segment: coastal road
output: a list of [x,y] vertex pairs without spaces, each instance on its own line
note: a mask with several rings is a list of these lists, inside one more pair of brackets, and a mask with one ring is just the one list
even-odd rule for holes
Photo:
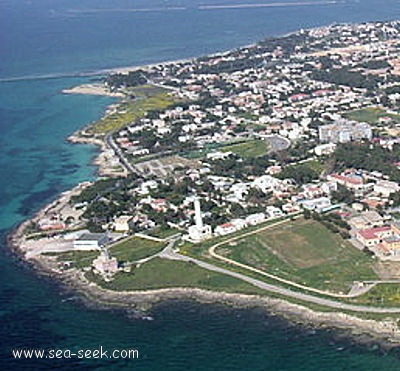
[[195,258],[190,257],[180,254],[174,250],[174,241],[170,241],[163,251],[157,255],[162,258],[172,260],[176,260],[194,263],[200,267],[205,269],[230,276],[239,279],[263,290],[306,302],[324,306],[331,308],[348,311],[368,313],[379,313],[383,314],[396,313],[400,313],[400,308],[390,308],[366,306],[353,304],[344,303],[330,299],[319,297],[304,293],[294,291],[290,289],[270,284],[265,282],[228,269],[222,268]]
[[106,135],[105,140],[107,146],[112,149],[119,159],[122,165],[131,173],[137,173],[135,169],[124,156],[121,150],[117,145],[114,140],[112,136],[113,133],[110,133]]

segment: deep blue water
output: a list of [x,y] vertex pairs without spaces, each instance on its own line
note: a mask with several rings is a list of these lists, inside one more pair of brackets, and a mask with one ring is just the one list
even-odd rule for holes
[[[88,80],[76,75],[106,68],[189,57],[248,44],[266,36],[282,34],[301,28],[340,22],[351,22],[392,19],[400,16],[400,2],[395,0],[381,1],[373,0],[345,1],[341,4],[248,9],[200,10],[198,4],[225,4],[246,3],[238,0],[153,0],[124,1],[100,0],[42,0],[30,1],[0,0],[0,237],[3,242],[0,251],[0,353],[0,369],[69,369],[73,367],[80,369],[200,370],[399,370],[400,360],[395,351],[385,354],[366,346],[358,346],[346,339],[338,340],[330,330],[313,332],[268,315],[260,310],[236,310],[221,306],[171,302],[160,305],[153,312],[154,321],[132,320],[122,313],[90,309],[47,279],[38,276],[11,254],[3,243],[8,231],[62,191],[81,181],[95,179],[96,169],[90,163],[96,151],[93,147],[67,144],[65,140],[73,131],[99,117],[111,100],[99,97],[62,95],[60,90]],[[115,363],[109,361],[12,361],[10,349],[20,347],[93,348],[99,345],[109,348],[139,348],[140,360]],[[185,9],[148,11],[136,11],[161,6],[179,6]],[[247,3],[262,3],[254,0]]]

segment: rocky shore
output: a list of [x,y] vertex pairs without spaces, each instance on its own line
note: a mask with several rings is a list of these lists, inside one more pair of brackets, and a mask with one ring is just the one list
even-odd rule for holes
[[[312,310],[306,306],[295,304],[285,300],[263,296],[210,291],[202,289],[178,287],[174,288],[127,292],[118,292],[104,289],[86,279],[83,272],[75,269],[60,271],[55,256],[37,254],[30,256],[24,247],[25,237],[24,232],[26,228],[32,221],[36,221],[42,217],[50,210],[64,205],[72,195],[79,191],[85,185],[81,184],[62,194],[55,200],[40,210],[30,219],[22,223],[8,235],[8,244],[24,261],[30,263],[40,273],[55,279],[68,289],[78,292],[88,304],[106,308],[115,308],[145,312],[149,310],[158,303],[170,300],[195,300],[201,303],[221,303],[240,308],[260,307],[272,314],[281,316],[295,323],[321,328],[331,328],[343,330],[355,336],[357,340],[365,342],[378,342],[384,347],[391,347],[400,345],[400,330],[397,322],[392,318],[381,320],[369,320],[343,313],[330,311],[325,312]],[[68,140],[77,143],[88,143],[100,146],[103,154],[107,149],[103,140],[73,135]],[[102,168],[107,169],[108,162],[97,159],[95,163],[99,165],[99,173],[104,174]]]
[[119,160],[112,149],[108,148],[108,147],[103,139],[91,137],[85,137],[78,132],[68,137],[68,141],[72,143],[85,144],[95,145],[95,146],[99,147],[99,152],[94,159],[92,163],[98,167],[97,172],[99,176],[105,176],[103,177],[112,176],[126,176],[127,172],[125,168],[119,164]]
[[45,275],[62,284],[64,288],[77,293],[87,305],[105,309],[121,309],[125,311],[146,314],[156,304],[171,300],[194,300],[200,303],[207,304],[219,303],[239,308],[263,308],[270,314],[280,316],[294,323],[308,327],[329,329],[334,329],[353,337],[358,342],[369,344],[378,343],[381,348],[389,349],[400,345],[400,331],[397,321],[392,318],[377,320],[365,319],[345,313],[331,311],[327,312],[316,311],[304,306],[281,299],[273,298],[266,296],[219,292],[193,288],[182,287],[141,291],[114,291],[101,288],[96,284],[87,280],[83,272],[75,269],[60,271],[55,256],[49,256],[37,255],[29,259],[25,259],[25,251],[21,250],[19,243],[21,237],[21,225],[9,237],[8,241],[11,248],[22,257],[24,261],[30,263],[40,274]]
[[[67,288],[77,292],[88,302],[101,307],[141,311],[146,312],[159,302],[170,300],[195,300],[201,303],[220,303],[241,308],[260,307],[272,314],[281,316],[295,323],[322,328],[333,328],[348,331],[359,339],[363,339],[367,341],[379,341],[387,347],[398,346],[400,342],[400,331],[397,321],[392,318],[381,320],[368,320],[344,313],[331,311],[326,312],[313,310],[305,305],[300,305],[281,299],[265,296],[229,293],[182,287],[142,291],[120,292],[103,289],[94,283],[87,280],[82,271],[74,269],[60,270],[55,256],[37,254],[30,256],[24,248],[25,237],[24,232],[31,222],[39,219],[50,209],[60,206],[68,200],[71,195],[80,188],[77,187],[63,194],[56,200],[42,209],[31,219],[26,221],[16,228],[8,237],[8,242],[10,246],[21,258],[34,266],[39,273],[47,275],[63,284]],[[100,147],[99,154],[93,162],[98,166],[98,172],[100,176],[117,176],[126,175],[126,170],[122,168],[118,170],[118,159],[113,150],[107,146],[106,139],[99,137],[85,136],[85,128],[67,138],[72,143],[80,143],[94,145]],[[86,87],[76,88],[63,92],[70,93],[87,94],[102,93],[99,87]],[[113,109],[114,105],[108,109]]]

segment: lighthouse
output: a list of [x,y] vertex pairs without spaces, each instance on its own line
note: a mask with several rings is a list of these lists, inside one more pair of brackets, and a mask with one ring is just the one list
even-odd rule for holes
[[196,195],[193,200],[194,205],[195,219],[195,224],[189,227],[188,230],[189,239],[194,242],[200,242],[211,237],[212,235],[212,230],[210,225],[205,225],[203,222],[201,208],[200,200]]
[[198,197],[195,197],[194,201],[195,219],[195,223],[196,227],[200,229],[203,228],[203,224],[202,217],[200,201]]

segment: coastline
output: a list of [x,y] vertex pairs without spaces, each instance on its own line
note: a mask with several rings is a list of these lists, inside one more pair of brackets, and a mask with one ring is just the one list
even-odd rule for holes
[[30,222],[39,218],[48,210],[66,201],[82,185],[78,185],[69,191],[65,192],[59,197],[41,209],[31,218],[18,225],[7,237],[7,243],[10,248],[21,260],[32,268],[40,275],[47,277],[68,291],[78,294],[86,305],[106,309],[118,309],[140,313],[144,316],[157,304],[172,300],[192,300],[202,304],[221,304],[237,308],[261,308],[270,314],[279,316],[293,323],[306,327],[337,330],[360,343],[370,344],[378,342],[382,348],[388,349],[400,346],[400,329],[396,321],[392,318],[379,320],[365,319],[345,313],[330,311],[325,312],[312,309],[304,305],[297,304],[284,299],[269,297],[267,291],[265,296],[248,294],[220,292],[197,288],[187,287],[152,289],[140,291],[114,291],[102,288],[86,279],[83,272],[75,269],[64,271],[59,269],[55,256],[33,255],[28,257],[23,247],[24,229]]
[[[160,289],[152,289],[141,291],[118,292],[104,289],[85,279],[82,273],[72,269],[67,274],[59,272],[56,268],[56,262],[50,257],[39,256],[28,260],[21,257],[22,261],[29,264],[40,275],[45,276],[54,281],[67,291],[78,295],[85,305],[106,310],[122,310],[127,313],[136,313],[135,318],[146,318],[149,312],[159,303],[180,300],[184,301],[191,300],[201,304],[220,304],[236,308],[259,308],[264,310],[270,315],[281,317],[294,324],[309,328],[324,329],[331,329],[344,336],[352,339],[361,344],[378,344],[383,349],[389,350],[400,345],[400,331],[396,321],[392,319],[380,320],[363,319],[349,314],[338,312],[327,312],[317,311],[304,306],[281,299],[265,296],[236,293],[219,292],[196,288],[181,287]],[[21,252],[16,245],[10,244],[11,248],[20,256]]]
[[[138,309],[145,312],[161,301],[180,299],[192,299],[204,304],[211,303],[220,303],[237,307],[261,307],[270,313],[278,315],[288,319],[293,322],[316,327],[346,330],[357,336],[370,336],[374,339],[378,339],[389,346],[393,344],[400,344],[400,332],[396,322],[392,320],[385,321],[367,320],[343,313],[327,312],[319,312],[302,305],[294,304],[286,300],[273,298],[266,296],[249,295],[210,291],[194,288],[178,288],[127,292],[117,292],[103,289],[94,284],[89,282],[77,271],[71,271],[66,274],[57,273],[57,268],[51,257],[40,256],[30,259],[26,258],[20,244],[23,237],[23,229],[33,220],[41,215],[45,210],[62,201],[63,197],[73,192],[76,187],[64,193],[54,201],[40,210],[31,218],[22,223],[10,233],[8,240],[10,246],[21,258],[34,266],[39,273],[48,275],[64,285],[78,292],[87,300],[105,307]],[[105,141],[97,138],[86,138],[80,134],[84,133],[85,127],[67,138],[72,143],[81,143],[99,146],[99,153],[92,163],[98,166],[98,172],[100,176],[122,175],[110,171],[109,163],[114,159]],[[62,93],[75,94],[105,95],[115,97],[123,97],[123,94],[109,93],[91,84],[85,84],[74,88],[63,90]],[[184,62],[192,60],[191,59],[162,62],[143,66],[134,66],[109,71],[124,73],[138,69]],[[220,55],[227,52],[213,54]]]

